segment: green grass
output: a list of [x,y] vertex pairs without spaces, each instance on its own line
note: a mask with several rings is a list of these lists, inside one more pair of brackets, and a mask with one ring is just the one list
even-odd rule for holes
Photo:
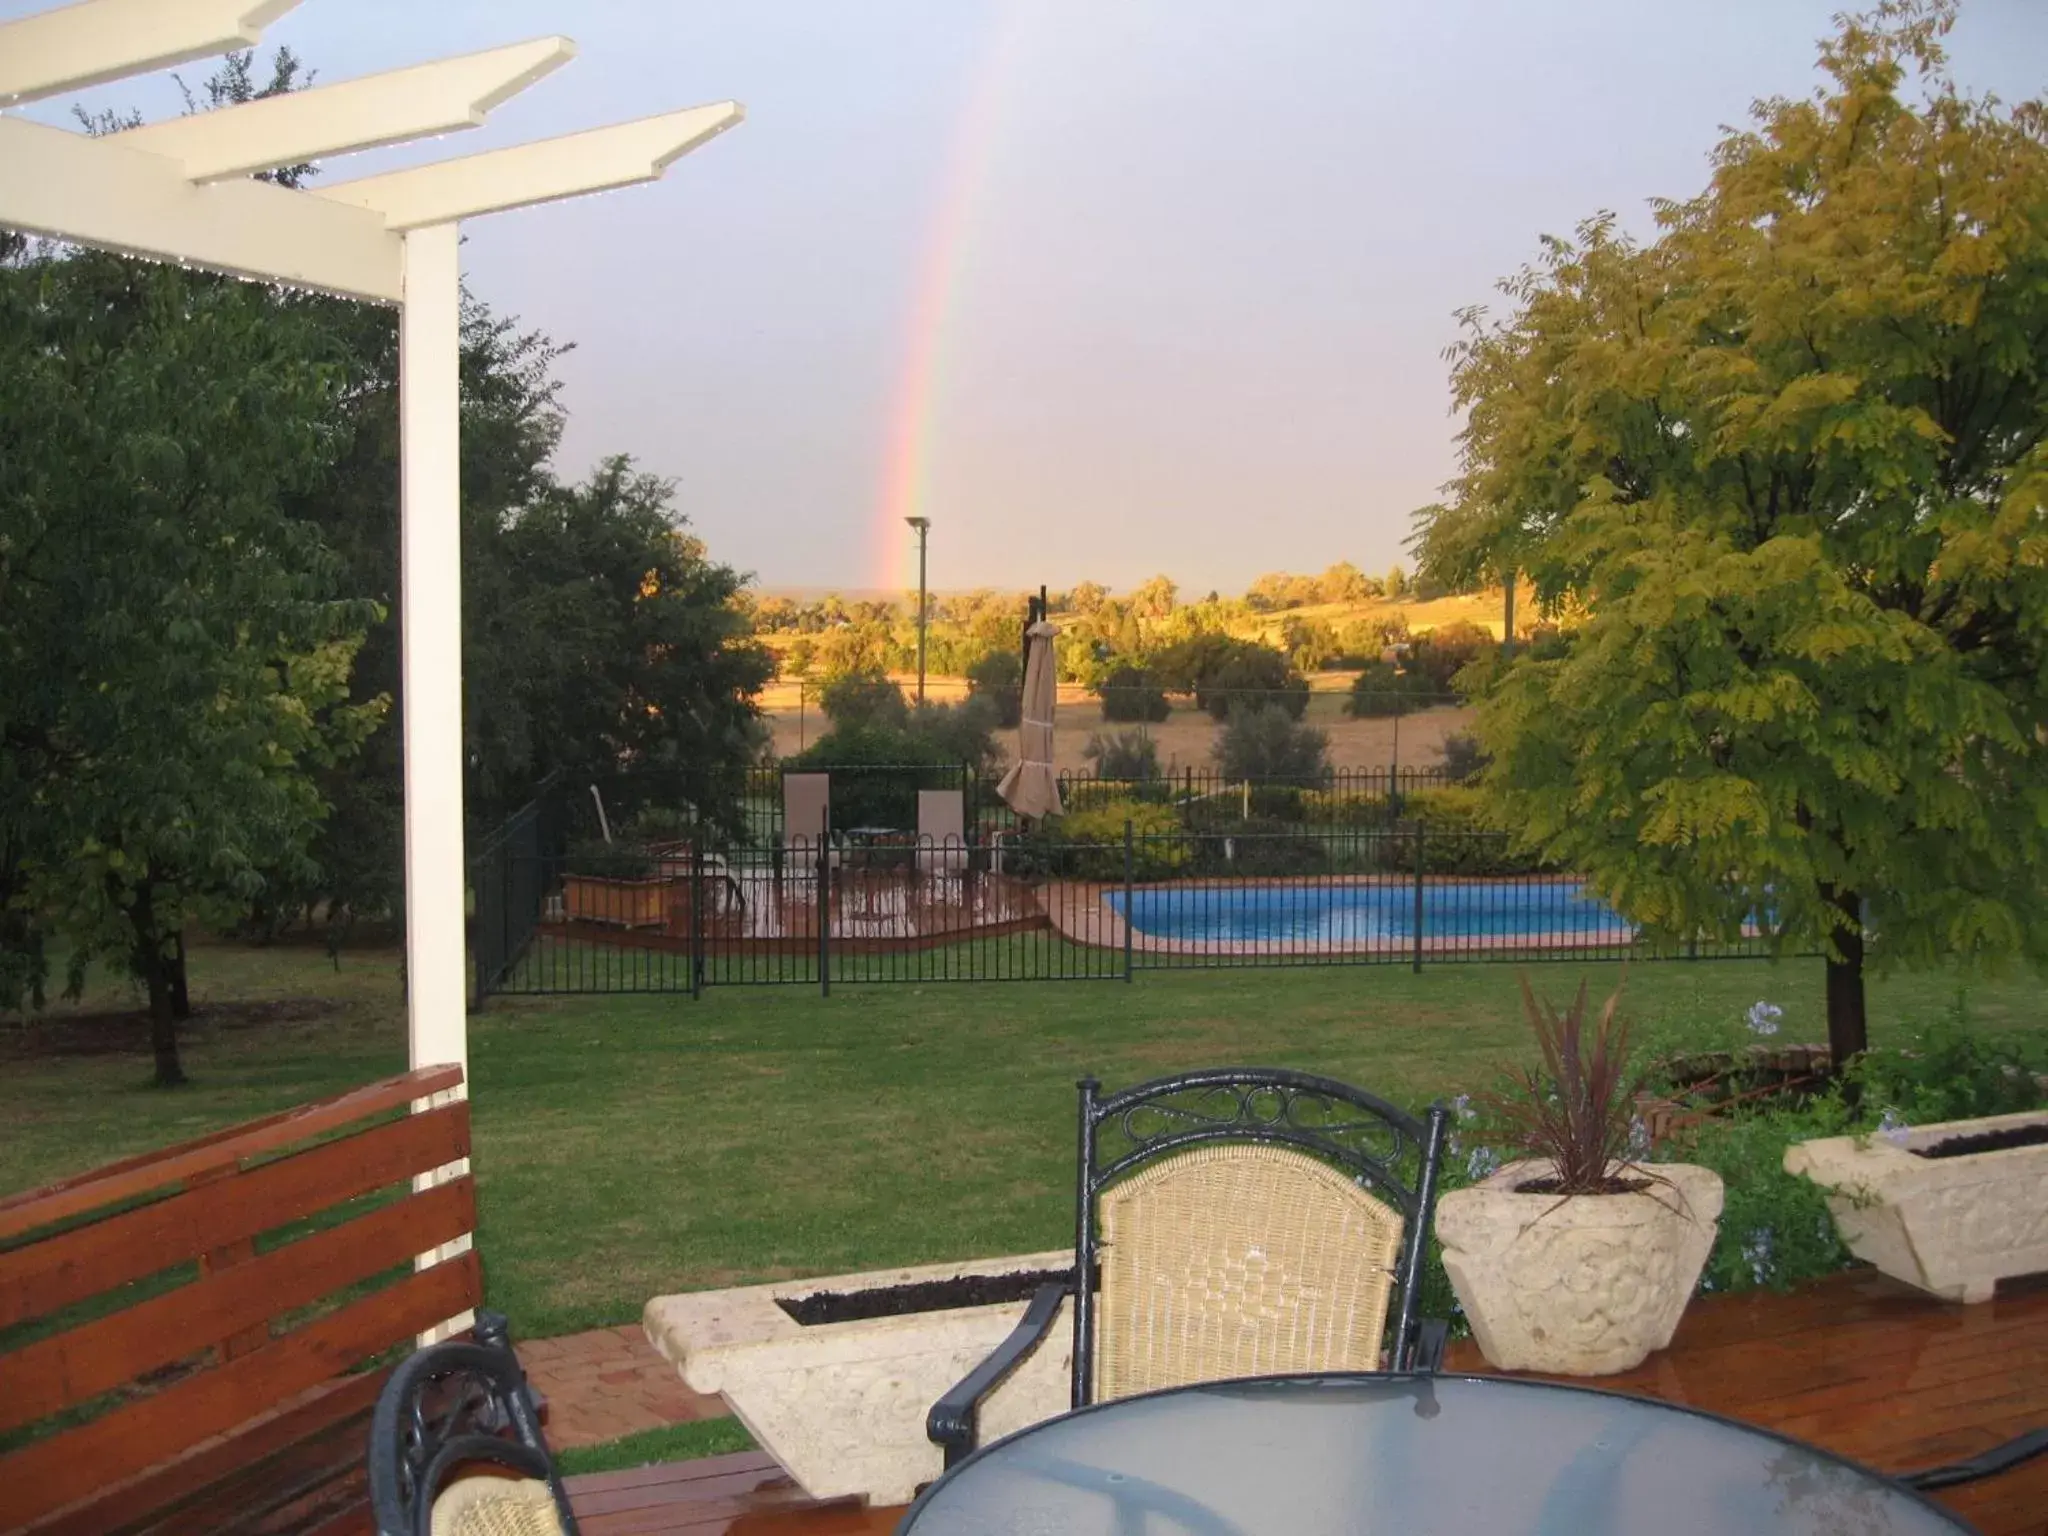
[[[802,987],[714,990],[697,1003],[682,995],[500,1000],[471,1020],[480,1234],[489,1297],[527,1338],[634,1320],[648,1296],[681,1289],[1060,1246],[1070,1234],[1073,1079],[1091,1071],[1113,1086],[1197,1064],[1256,1063],[1321,1070],[1412,1104],[1490,1083],[1497,1066],[1525,1053],[1512,966],[1469,965],[1410,972],[1399,965],[1164,973],[1122,982],[843,986],[827,1000]],[[12,1025],[0,1025],[0,1189],[14,1190],[403,1068],[405,1027],[393,953],[350,952],[337,973],[317,950],[204,947],[193,954],[196,1019],[186,1063],[195,1086],[169,1093],[150,1088],[141,1021],[123,1026],[116,1054],[25,1053]],[[1786,1009],[1782,1041],[1825,1039],[1819,962],[1639,963],[1627,986],[1647,1046],[1661,1053],[1743,1043],[1742,1010],[1764,997]],[[1969,1014],[1981,1032],[2022,1042],[2038,1059],[2048,1045],[2048,1000],[2036,976],[1970,984]],[[1954,1005],[1957,979],[1939,974],[1877,979],[1870,990],[1874,1039],[1894,1043]],[[1596,992],[1615,983],[1614,965],[1530,966],[1537,988],[1563,995],[1584,975]],[[249,1011],[318,998],[313,1017]],[[44,1041],[67,1039],[64,1009],[36,1031]],[[119,990],[87,997],[86,1007],[130,1006]]]
[[726,1417],[666,1426],[594,1445],[557,1451],[554,1455],[558,1471],[564,1475],[621,1471],[653,1464],[702,1458],[752,1450],[756,1444],[737,1419]]

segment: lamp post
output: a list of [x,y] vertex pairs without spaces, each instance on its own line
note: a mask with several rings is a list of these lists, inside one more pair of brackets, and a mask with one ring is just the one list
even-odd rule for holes
[[917,699],[920,704],[924,703],[926,688],[926,640],[927,618],[926,576],[927,572],[926,553],[930,519],[923,516],[907,516],[904,521],[916,530],[918,538],[919,572],[917,627],[918,638],[917,667]]

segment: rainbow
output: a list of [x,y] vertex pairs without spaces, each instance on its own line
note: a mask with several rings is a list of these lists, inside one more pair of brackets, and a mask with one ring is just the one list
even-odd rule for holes
[[[1014,52],[1016,28],[1031,0],[1001,5],[991,26],[982,57],[971,78],[935,212],[929,225],[912,302],[901,376],[889,417],[888,447],[871,530],[871,586],[899,591],[916,588],[916,539],[905,518],[915,515],[933,516],[933,466],[942,402],[941,377],[958,311],[969,254],[969,238],[999,113],[1001,64]],[[958,517],[959,507],[944,510]]]

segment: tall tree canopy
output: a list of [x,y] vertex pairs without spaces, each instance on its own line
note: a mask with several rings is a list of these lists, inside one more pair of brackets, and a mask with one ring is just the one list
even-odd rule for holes
[[[182,934],[189,923],[271,922],[303,912],[394,914],[402,898],[399,690],[396,324],[389,311],[0,236],[0,737],[0,1008],[40,999],[53,951],[71,964],[117,955],[149,989],[161,1082],[181,1078],[174,1022],[184,1009]],[[561,430],[552,365],[562,349],[467,298],[462,320],[461,431],[468,788],[473,830],[517,807],[549,771],[658,770],[667,795],[713,815],[735,806],[758,728],[755,694],[773,669],[735,602],[743,581],[686,532],[668,484],[611,459],[579,487],[559,483],[549,463]],[[298,88],[310,78],[282,51],[260,89],[247,55],[232,56],[201,92],[213,108]],[[301,166],[273,174],[296,185],[314,173]]]
[[62,933],[74,968],[101,955],[119,956],[148,987],[160,1081],[180,1080],[173,1016],[182,1009],[181,936],[187,921],[236,918],[263,889],[266,870],[310,874],[312,841],[325,809],[311,775],[346,758],[375,724],[384,700],[347,701],[349,665],[375,606],[340,596],[340,566],[307,522],[279,514],[279,499],[322,474],[333,459],[340,369],[323,333],[258,289],[177,269],[94,255],[30,259],[18,244],[0,270],[0,413],[10,445],[0,464],[0,905],[8,908],[4,991],[41,993],[44,931]]
[[1866,950],[1913,964],[1955,956],[2048,956],[2048,174],[2048,115],[2038,101],[2011,107],[1961,94],[1945,75],[1940,42],[1955,16],[1951,0],[1901,0],[1844,23],[1819,54],[1827,84],[1810,99],[1759,102],[1751,128],[1723,138],[1701,196],[1656,206],[1657,238],[1639,244],[1600,216],[1504,286],[1514,308],[1499,321],[1473,311],[1454,357],[1455,399],[1468,413],[1453,499],[1420,517],[1425,567],[1453,576],[1522,566],[1552,607],[1585,611],[1567,654],[1522,659],[1500,673],[1482,707],[1491,789],[1528,842],[1574,867],[1660,937],[1736,933],[1756,922],[1786,943],[1826,949],[1830,1037],[1839,1061],[1865,1045],[1862,972]]

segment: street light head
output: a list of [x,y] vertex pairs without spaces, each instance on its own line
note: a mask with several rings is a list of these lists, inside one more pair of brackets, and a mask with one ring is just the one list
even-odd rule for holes
[[922,516],[907,516],[904,520],[908,525],[921,531],[928,529],[930,525],[930,518]]

